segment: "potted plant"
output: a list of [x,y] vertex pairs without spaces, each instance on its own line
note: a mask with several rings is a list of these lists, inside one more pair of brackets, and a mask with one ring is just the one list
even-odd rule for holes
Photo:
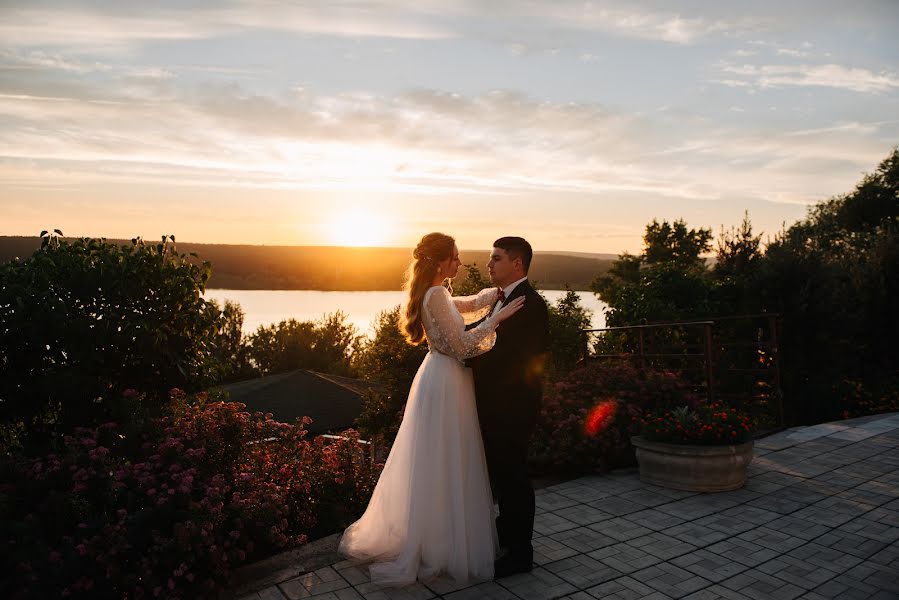
[[635,448],[641,479],[646,482],[664,487],[699,492],[713,492],[737,489],[745,483],[746,470],[753,457],[753,423],[747,414],[721,402],[714,402],[693,407],[659,408],[638,417],[637,423],[640,434],[630,439]]

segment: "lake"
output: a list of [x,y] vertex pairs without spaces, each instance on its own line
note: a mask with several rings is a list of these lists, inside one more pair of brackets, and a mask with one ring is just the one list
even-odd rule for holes
[[[208,289],[204,296],[207,300],[215,299],[222,305],[226,299],[239,303],[245,313],[243,329],[246,334],[253,333],[261,325],[268,325],[292,318],[301,321],[317,320],[328,314],[340,310],[348,315],[348,319],[360,333],[371,336],[373,322],[379,312],[390,309],[403,301],[404,293],[400,291],[352,291],[278,290],[246,290]],[[577,292],[583,307],[592,312],[592,327],[603,328],[605,321],[603,309],[606,305],[589,292]],[[542,290],[548,302],[554,303],[566,293],[562,290]]]

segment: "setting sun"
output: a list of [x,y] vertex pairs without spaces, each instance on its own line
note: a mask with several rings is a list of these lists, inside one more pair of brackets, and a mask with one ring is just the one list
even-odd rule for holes
[[384,216],[360,209],[346,211],[338,215],[326,225],[328,237],[333,244],[341,246],[379,246],[386,243],[391,232],[391,224]]

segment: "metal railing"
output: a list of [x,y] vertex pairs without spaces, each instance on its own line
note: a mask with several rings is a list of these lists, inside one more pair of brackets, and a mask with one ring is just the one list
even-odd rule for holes
[[[771,415],[779,428],[783,426],[784,416],[780,380],[779,354],[777,329],[779,314],[763,313],[709,318],[700,320],[667,322],[583,330],[583,360],[629,360],[642,370],[648,368],[667,368],[688,374],[687,379],[703,389],[708,402],[718,399],[745,402],[752,401],[769,406],[773,399],[776,415]],[[618,337],[609,345],[623,349],[614,354],[590,352],[602,338],[610,334]]]

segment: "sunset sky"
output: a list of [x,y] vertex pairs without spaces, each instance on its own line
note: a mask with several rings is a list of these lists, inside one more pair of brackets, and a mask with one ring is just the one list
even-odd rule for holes
[[804,216],[807,205],[848,191],[899,143],[899,1],[831,0],[734,2],[664,1],[342,0],[285,3],[259,0],[150,2],[63,1],[0,2],[0,235],[32,235],[57,226],[67,235],[156,238],[171,232],[179,241],[306,245],[366,244],[406,247],[431,229],[454,234],[462,248],[486,248],[500,234],[524,235],[539,250],[639,253],[643,228],[652,219],[685,219],[692,227],[731,227],[748,210],[756,230],[770,234]]

